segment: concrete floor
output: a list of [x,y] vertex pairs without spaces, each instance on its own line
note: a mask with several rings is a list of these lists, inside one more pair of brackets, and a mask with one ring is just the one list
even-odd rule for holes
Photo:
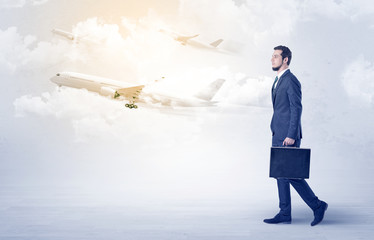
[[[276,199],[272,199],[269,194],[262,194],[262,197],[222,198],[200,198],[196,197],[188,199],[155,199],[149,198],[126,200],[124,196],[116,198],[112,196],[100,196],[96,193],[83,193],[71,188],[53,188],[36,186],[20,187],[1,186],[0,205],[0,239],[5,240],[46,239],[50,240],[63,239],[124,239],[128,240],[149,239],[215,239],[313,239],[370,239],[374,233],[374,208],[371,204],[373,199],[348,199],[341,201],[334,199],[329,199],[329,208],[323,223],[311,228],[310,223],[313,219],[312,212],[297,197],[293,195],[293,224],[269,225],[262,223],[263,218],[271,217],[277,212]],[[251,189],[258,193],[262,190]]]
[[[114,145],[118,141],[99,141],[98,145],[77,143],[71,140],[70,131],[65,131],[62,123],[48,119],[41,123],[39,119],[17,119],[18,136],[11,130],[3,141],[1,149],[0,182],[0,240],[94,240],[98,239],[107,240],[168,240],[189,239],[193,240],[280,239],[299,239],[345,240],[372,239],[374,232],[374,182],[371,177],[374,167],[370,160],[372,150],[368,144],[367,151],[359,145],[349,145],[339,140],[328,144],[319,141],[321,136],[310,131],[303,145],[312,147],[311,177],[308,181],[318,197],[328,202],[329,208],[322,223],[314,227],[309,226],[314,214],[292,190],[292,225],[268,225],[262,219],[274,216],[278,210],[276,186],[274,179],[268,179],[268,158],[270,137],[268,133],[268,110],[244,108],[231,114],[206,115],[195,139],[188,135],[183,139],[176,138],[195,128],[186,128],[187,121],[183,121],[184,128],[180,128],[180,118],[176,118],[174,131],[160,131],[130,143]],[[171,139],[179,141],[171,147],[160,145],[160,139]],[[153,146],[139,151],[138,145]],[[168,115],[161,118],[160,123],[169,119]],[[192,117],[191,126],[196,124]]]

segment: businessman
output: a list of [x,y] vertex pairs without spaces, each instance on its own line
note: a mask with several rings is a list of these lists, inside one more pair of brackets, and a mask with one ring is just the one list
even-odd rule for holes
[[[296,77],[289,71],[289,66],[291,62],[292,54],[289,48],[285,46],[276,46],[274,50],[271,60],[273,70],[278,73],[274,81],[272,89],[273,116],[271,121],[272,143],[272,147],[300,147],[301,140],[302,136],[301,121],[302,106],[301,101],[302,96],[300,83]],[[277,181],[279,200],[279,205],[280,211],[275,217],[268,219],[264,219],[265,223],[273,224],[282,223],[291,223],[291,206],[290,183],[305,202],[314,212],[314,219],[311,223],[311,226],[315,226],[323,220],[325,212],[328,206],[326,202],[319,200],[307,183],[304,179],[298,179],[278,178]]]

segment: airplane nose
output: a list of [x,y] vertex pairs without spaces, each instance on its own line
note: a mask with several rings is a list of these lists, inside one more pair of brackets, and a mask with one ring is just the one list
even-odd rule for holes
[[57,74],[57,75],[50,78],[50,81],[58,85],[60,84],[59,74]]
[[56,83],[56,79],[55,81],[56,76],[54,76],[50,78],[50,81]]

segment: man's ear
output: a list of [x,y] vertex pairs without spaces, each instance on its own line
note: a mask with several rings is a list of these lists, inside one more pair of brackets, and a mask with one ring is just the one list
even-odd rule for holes
[[283,63],[287,63],[288,65],[288,57],[287,57],[283,59]]

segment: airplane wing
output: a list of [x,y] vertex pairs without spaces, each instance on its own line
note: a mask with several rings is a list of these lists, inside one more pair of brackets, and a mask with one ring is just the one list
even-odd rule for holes
[[184,45],[185,45],[188,43],[186,42],[193,38],[195,38],[200,35],[198,34],[191,36],[183,36],[175,33],[177,37],[175,37],[176,40],[180,42]]
[[209,44],[211,45],[211,46],[215,48],[219,46],[218,45],[222,43],[223,41],[223,39],[219,39]]
[[116,90],[116,93],[119,94],[114,96],[119,97],[119,95],[124,97],[130,101],[133,102],[137,99],[138,99],[138,97],[144,87],[144,85],[141,85],[132,87],[125,88],[121,88]]
[[169,29],[163,28],[164,29],[160,29],[159,31],[168,35],[174,38],[174,40],[178,41],[179,42],[183,45],[189,45],[200,48],[217,49],[219,49],[217,47],[224,41],[223,39],[219,39],[215,41],[210,43],[206,43],[196,40],[195,38],[199,36],[199,34],[188,36],[180,34]]

